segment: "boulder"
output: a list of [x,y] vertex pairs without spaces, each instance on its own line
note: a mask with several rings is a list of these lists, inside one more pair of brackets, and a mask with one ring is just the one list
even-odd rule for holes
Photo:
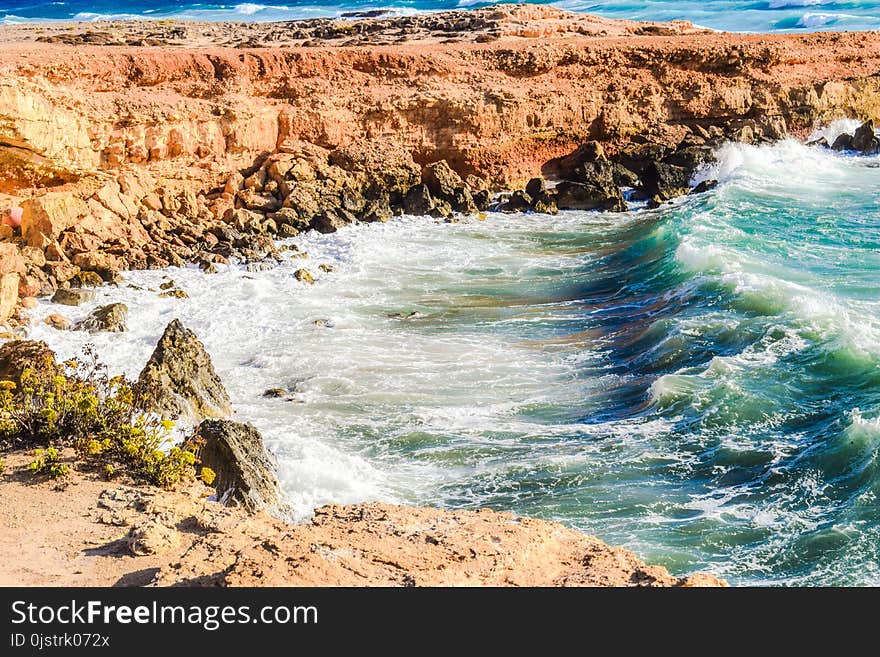
[[556,203],[559,210],[594,210],[627,211],[627,206],[618,188],[613,194],[607,189],[586,183],[563,181],[556,186]]
[[373,140],[359,140],[336,149],[329,154],[329,163],[350,172],[364,172],[368,182],[364,190],[364,195],[369,198],[392,194],[402,195],[421,180],[421,169],[413,160],[411,152],[400,145],[391,141]]
[[405,213],[409,215],[420,216],[429,214],[435,208],[435,204],[427,184],[415,185],[407,192],[403,202],[403,208]]
[[0,381],[11,381],[19,385],[24,370],[30,368],[38,372],[49,374],[54,373],[58,368],[54,353],[44,341],[14,340],[3,344],[0,348]]
[[668,200],[688,193],[690,178],[692,173],[688,168],[662,162],[651,162],[644,170],[641,176],[644,193],[650,196],[657,196],[662,200]]
[[315,280],[312,274],[306,269],[299,269],[294,272],[294,277],[297,281],[309,284],[314,284]]
[[558,214],[558,209],[556,199],[556,192],[545,191],[533,198],[532,207],[533,210],[538,213],[549,214]]
[[173,522],[169,521],[160,514],[149,518],[142,523],[131,528],[126,538],[126,545],[133,556],[144,556],[162,554],[177,546],[180,541],[180,534],[173,525]]
[[711,179],[713,180],[705,180],[698,183],[695,187],[690,190],[689,194],[694,195],[704,193],[713,189],[717,187],[719,183],[717,180]]
[[498,212],[511,213],[518,213],[530,211],[532,209],[533,199],[528,193],[522,190],[518,190],[513,193],[509,199],[498,207]]
[[62,315],[55,313],[49,315],[45,318],[44,323],[58,330],[66,330],[70,328],[71,324],[70,320]]
[[99,250],[76,254],[73,258],[73,264],[83,270],[95,272],[99,274],[104,280],[110,281],[122,270],[126,268],[126,264],[121,258],[106,252]]
[[525,187],[525,193],[533,199],[546,191],[546,184],[544,178],[537,177],[529,180]]
[[192,331],[185,328],[179,320],[175,319],[167,326],[154,351],[139,377],[137,384],[138,406],[148,412],[153,412],[171,421],[180,418],[199,421],[205,418],[225,418],[231,415],[231,402],[205,348]]
[[275,474],[276,468],[272,459],[266,451],[260,434],[252,425],[223,420],[209,419],[202,422],[186,446],[193,451],[202,467],[210,468],[217,475],[212,484],[216,487],[218,500],[231,506],[241,506],[251,511],[278,506],[281,500],[280,488]]
[[94,300],[95,296],[95,291],[91,289],[77,288],[59,288],[52,297],[51,302],[71,306],[77,306]]
[[836,151],[852,150],[853,135],[846,133],[842,133],[836,137],[830,148]]
[[641,182],[638,176],[621,164],[617,163],[614,163],[613,174],[614,183],[619,187],[637,188],[641,186]]
[[880,140],[876,137],[874,124],[873,120],[868,120],[859,127],[852,136],[851,149],[866,155],[874,154],[880,151]]
[[452,196],[448,201],[454,211],[464,214],[472,214],[477,212],[478,208],[468,187],[464,186],[456,188]]
[[426,165],[422,173],[422,181],[427,187],[433,197],[445,199],[451,201],[454,199],[457,189],[465,187],[465,184],[461,177],[453,170],[445,160],[443,160]]
[[[4,274],[15,273],[23,274],[26,273],[28,263],[14,243],[0,243],[0,275]],[[42,264],[46,264],[44,259]],[[31,247],[24,247],[27,249]]]
[[327,211],[312,220],[311,224],[311,228],[323,234],[332,233],[338,230],[349,223],[335,212]]
[[485,211],[491,206],[492,194],[486,189],[481,189],[471,194],[475,205],[479,211]]
[[127,331],[128,307],[123,303],[115,303],[99,307],[90,314],[90,315],[73,326],[73,330],[87,331],[92,332],[123,332]]

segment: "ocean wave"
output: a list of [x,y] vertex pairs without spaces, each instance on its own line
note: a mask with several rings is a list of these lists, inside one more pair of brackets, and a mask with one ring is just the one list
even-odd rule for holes
[[265,5],[253,3],[243,3],[235,6],[234,11],[242,15],[251,16],[263,11],[269,10],[284,11],[289,11],[293,8],[283,5]]
[[136,20],[145,18],[141,15],[125,13],[113,14],[90,12],[79,12],[72,17],[73,21],[93,22],[119,20]]
[[837,13],[806,13],[800,18],[796,24],[797,27],[808,28],[813,28],[833,25],[841,21],[852,20],[860,20],[867,17],[849,14]]
[[768,4],[768,8],[773,9],[779,9],[805,7],[830,4],[834,4],[836,0],[771,0]]

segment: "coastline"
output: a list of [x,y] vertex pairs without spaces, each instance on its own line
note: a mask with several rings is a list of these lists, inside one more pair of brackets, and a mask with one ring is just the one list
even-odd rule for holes
[[[528,193],[531,180],[599,161],[616,165],[647,149],[664,148],[643,166],[686,166],[669,163],[688,148],[704,151],[725,140],[759,143],[808,134],[815,124],[845,117],[876,116],[879,84],[873,74],[880,59],[880,35],[863,33],[793,36],[707,34],[681,25],[652,29],[622,21],[587,23],[561,11],[518,7],[454,43],[427,32],[397,44],[370,44],[375,35],[353,41],[345,31],[303,48],[312,36],[269,49],[215,42],[200,35],[178,47],[163,36],[135,35],[97,45],[75,34],[60,44],[29,41],[41,26],[0,28],[7,49],[0,61],[0,163],[4,173],[0,204],[25,208],[22,230],[6,230],[0,266],[5,293],[0,308],[10,322],[8,338],[27,331],[27,307],[33,298],[80,287],[93,273],[110,282],[123,270],[197,261],[208,274],[213,263],[236,261],[257,265],[271,258],[281,229],[330,231],[345,223],[388,219],[384,207],[371,211],[368,204],[389,195],[388,212],[405,209],[410,190],[423,184],[431,192],[421,214],[451,218],[459,188],[472,198],[517,190],[530,196],[519,209],[531,208],[543,191]],[[689,584],[637,564],[630,554],[579,540],[556,524],[528,521],[540,534],[565,535],[558,557],[564,565],[589,547],[628,566],[592,579],[557,570],[510,583],[478,569],[447,580],[413,580],[429,584],[457,584],[471,578],[482,583],[590,584],[658,581],[665,584]],[[484,516],[400,509],[402,524],[410,513],[429,524],[456,517],[466,529],[448,540],[465,540]],[[341,190],[335,204],[282,224],[277,215],[327,197],[329,190]],[[76,486],[86,493],[62,523],[90,508],[104,484],[78,479]],[[265,540],[268,532],[299,532],[261,517],[250,540]],[[113,570],[84,583],[148,583]],[[205,495],[203,490],[165,501],[180,511]],[[515,536],[505,562],[523,565],[517,545],[539,539]],[[175,581],[159,561],[146,567],[161,584]],[[4,476],[4,500],[28,488]],[[362,508],[329,512],[345,526]],[[290,201],[304,181],[330,181]],[[33,506],[10,504],[30,522],[43,500]],[[214,545],[199,531],[202,550],[221,551],[223,530]],[[608,157],[584,156],[581,147],[596,143]],[[385,571],[369,583],[408,583]],[[222,583],[272,584],[276,581],[232,577]],[[253,558],[254,545],[232,545],[234,553]],[[284,194],[283,186],[296,166],[303,174]],[[187,581],[210,576],[191,564]],[[377,190],[370,187],[379,172],[389,173]],[[279,26],[260,25],[256,41]],[[350,579],[319,580],[308,583],[350,584]],[[385,507],[370,507],[368,513],[398,513]],[[62,549],[81,554],[85,546],[69,544]],[[610,191],[594,207],[609,207]],[[658,186],[655,203],[669,200]],[[687,184],[668,187],[687,194]],[[228,241],[229,252],[215,249]]]

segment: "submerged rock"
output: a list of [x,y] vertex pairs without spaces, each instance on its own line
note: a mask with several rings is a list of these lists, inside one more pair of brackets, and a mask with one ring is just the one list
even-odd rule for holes
[[71,324],[70,320],[62,315],[55,313],[49,315],[45,318],[44,323],[58,330],[66,330],[70,328]]
[[71,306],[77,306],[94,300],[95,296],[94,290],[81,288],[59,288],[52,297],[51,302]]
[[306,269],[299,269],[294,272],[293,276],[297,281],[309,284],[314,284],[315,280],[312,274]]
[[217,491],[217,499],[231,506],[242,506],[252,511],[280,505],[281,493],[275,472],[275,464],[265,449],[261,435],[252,425],[223,420],[205,420],[199,425],[194,436],[188,443],[201,465],[214,471],[216,475],[213,484]]
[[689,194],[694,195],[704,193],[711,190],[716,188],[719,183],[717,180],[711,179],[702,181],[690,190]]
[[109,332],[123,332],[127,331],[128,306],[123,303],[115,303],[99,307],[95,310],[87,317],[73,326],[73,330],[96,332],[102,331]]
[[145,411],[157,413],[165,419],[175,420],[181,418],[199,421],[205,418],[225,418],[231,415],[231,402],[205,348],[192,331],[185,328],[179,320],[175,319],[166,328],[154,351],[137,381],[138,405]]

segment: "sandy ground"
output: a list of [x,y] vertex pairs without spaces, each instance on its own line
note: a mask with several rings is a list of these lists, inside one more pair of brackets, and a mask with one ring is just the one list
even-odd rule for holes
[[632,553],[553,523],[484,510],[456,512],[373,503],[317,509],[311,525],[287,525],[262,513],[252,514],[209,501],[211,490],[199,482],[175,491],[113,483],[75,469],[63,484],[35,478],[25,469],[32,456],[21,452],[5,454],[6,468],[0,480],[0,586],[135,586],[139,585],[238,586],[723,586],[715,576],[672,577],[664,568],[642,564]]

